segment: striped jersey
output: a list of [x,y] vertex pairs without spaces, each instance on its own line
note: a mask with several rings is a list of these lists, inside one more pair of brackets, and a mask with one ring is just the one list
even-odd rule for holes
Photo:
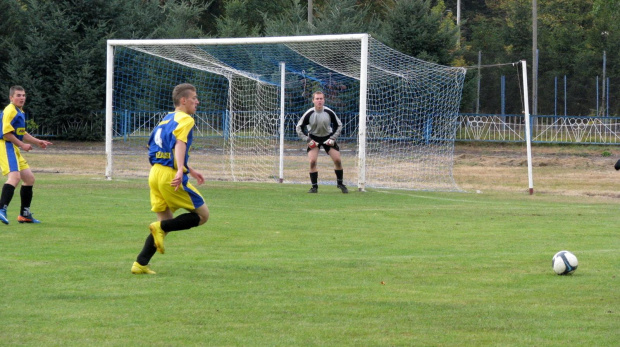
[[310,135],[318,137],[329,137],[334,140],[336,140],[342,131],[342,123],[333,110],[332,110],[325,106],[321,112],[317,112],[313,106],[305,112],[297,124],[296,129],[298,135],[303,141],[308,141]]
[[189,153],[192,142],[193,134],[193,129],[195,122],[191,116],[183,112],[175,112],[167,115],[161,121],[155,128],[151,134],[149,140],[149,160],[152,165],[159,164],[177,169],[174,155],[175,145],[177,140],[181,140],[187,144],[185,155],[185,172],[189,171],[188,168]]
[[2,135],[12,133],[21,141],[26,133],[26,125],[25,114],[23,110],[12,104],[7,105],[0,116],[2,120]]

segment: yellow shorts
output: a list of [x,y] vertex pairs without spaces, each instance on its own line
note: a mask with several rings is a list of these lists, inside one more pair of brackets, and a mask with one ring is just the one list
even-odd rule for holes
[[2,170],[2,174],[6,176],[9,172],[20,171],[30,168],[27,162],[22,156],[19,148],[8,141],[0,140],[0,166]]
[[154,164],[150,171],[149,178],[151,209],[154,212],[163,212],[168,208],[173,212],[181,208],[192,211],[202,206],[205,202],[198,190],[190,183],[187,175],[184,175],[182,184],[176,192],[171,183],[176,174],[176,170],[172,168],[158,164]]

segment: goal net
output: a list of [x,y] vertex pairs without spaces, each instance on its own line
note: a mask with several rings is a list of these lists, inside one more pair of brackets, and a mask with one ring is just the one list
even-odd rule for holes
[[[327,106],[336,112],[344,126],[339,140],[345,173],[345,183],[359,188],[378,187],[423,190],[459,190],[452,176],[454,141],[465,70],[428,63],[403,54],[390,48],[366,34],[221,39],[151,40],[108,40],[106,115],[106,176],[147,176],[149,168],[146,152],[146,144],[151,131],[164,115],[174,110],[170,94],[176,84],[190,83],[196,86],[200,103],[195,116],[194,144],[190,154],[190,163],[209,180],[309,183],[306,144],[296,137],[295,127],[302,114],[312,106],[312,93],[319,90],[324,92]],[[332,161],[322,152],[318,159],[320,184],[336,184]]]

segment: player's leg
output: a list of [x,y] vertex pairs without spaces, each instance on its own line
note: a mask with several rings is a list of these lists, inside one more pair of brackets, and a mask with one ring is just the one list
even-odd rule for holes
[[335,146],[329,149],[328,153],[333,161],[334,163],[335,172],[337,180],[337,186],[344,194],[348,193],[348,189],[343,182],[343,169],[339,147]]
[[[161,176],[162,169],[157,164],[151,168],[148,181],[150,189],[150,196],[151,210],[157,214],[158,221],[172,218],[173,214],[166,204],[165,200],[159,189],[159,180]],[[149,225],[150,232],[145,241],[142,249],[132,267],[131,272],[134,274],[155,274],[154,270],[151,270],[148,264],[157,251],[157,248],[152,228],[154,222]]]
[[200,193],[189,181],[189,177],[185,176],[182,183],[182,188],[175,191],[173,187],[166,187],[164,195],[167,204],[172,210],[183,209],[187,210],[188,212],[171,219],[161,221],[162,229],[166,232],[185,230],[204,224],[209,219],[209,212],[204,199]]
[[15,187],[20,183],[20,159],[23,160],[18,149],[2,140],[0,148],[0,166],[2,169],[2,174],[7,177],[7,181],[3,186],[0,195],[0,221],[5,224],[9,224],[9,222],[6,211],[14,195]]
[[5,224],[10,224],[7,216],[7,209],[9,205],[12,200],[16,186],[20,181],[20,175],[19,171],[15,171],[7,173],[7,181],[3,186],[0,195],[0,221]]
[[318,193],[318,170],[317,163],[319,152],[319,146],[313,148],[309,148],[307,153],[310,165],[310,169],[309,173],[312,186],[308,193]]
[[[173,211],[180,209],[186,209],[188,213],[181,214],[176,217],[162,220],[151,225],[151,230],[153,234],[158,251],[163,254],[163,236],[170,232],[184,230],[199,226],[207,221],[209,216],[209,212],[204,199],[200,193],[189,181],[189,177],[185,174],[182,184],[182,189],[175,190],[169,183],[160,186],[159,189],[165,200],[166,205]],[[161,234],[161,239],[157,237]]]
[[191,212],[197,213],[200,218],[199,226],[207,222],[209,217],[209,210],[207,205],[205,204],[203,204],[203,205]]
[[33,196],[33,187],[35,182],[35,178],[30,168],[20,170],[20,176],[22,183],[20,190],[21,205],[20,209],[20,213],[18,217],[18,223],[40,223],[40,221],[34,218],[31,213],[30,208]]
[[[154,238],[152,233],[150,233],[145,240],[143,248],[137,257],[136,261],[133,265],[131,270],[133,274],[156,274],[149,266],[149,262],[157,251],[155,244]],[[158,222],[159,221],[165,220],[173,218],[173,215],[169,208],[164,211],[158,212],[157,213]]]

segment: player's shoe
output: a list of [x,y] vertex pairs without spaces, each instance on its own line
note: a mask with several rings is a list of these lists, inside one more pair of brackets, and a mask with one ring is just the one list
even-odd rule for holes
[[131,269],[131,273],[134,274],[147,274],[151,275],[152,274],[156,274],[156,272],[150,269],[149,265],[141,265],[137,262],[134,262]]
[[17,217],[17,221],[20,223],[34,223],[36,224],[41,223],[41,222],[33,217],[32,213],[29,213],[28,216],[24,216],[20,215]]
[[309,191],[307,192],[310,193],[318,193],[318,187],[313,187],[315,186],[311,187]]
[[7,217],[7,213],[6,209],[2,208],[1,210],[0,208],[0,221],[5,224],[9,224],[9,221]]
[[156,247],[158,252],[162,254],[164,254],[165,251],[164,246],[164,238],[166,234],[161,228],[161,222],[154,222],[150,224],[149,228],[154,239],[155,247]]
[[341,193],[347,194],[348,192],[348,190],[346,186],[342,184],[338,185],[337,184],[337,188],[338,188],[343,192]]

